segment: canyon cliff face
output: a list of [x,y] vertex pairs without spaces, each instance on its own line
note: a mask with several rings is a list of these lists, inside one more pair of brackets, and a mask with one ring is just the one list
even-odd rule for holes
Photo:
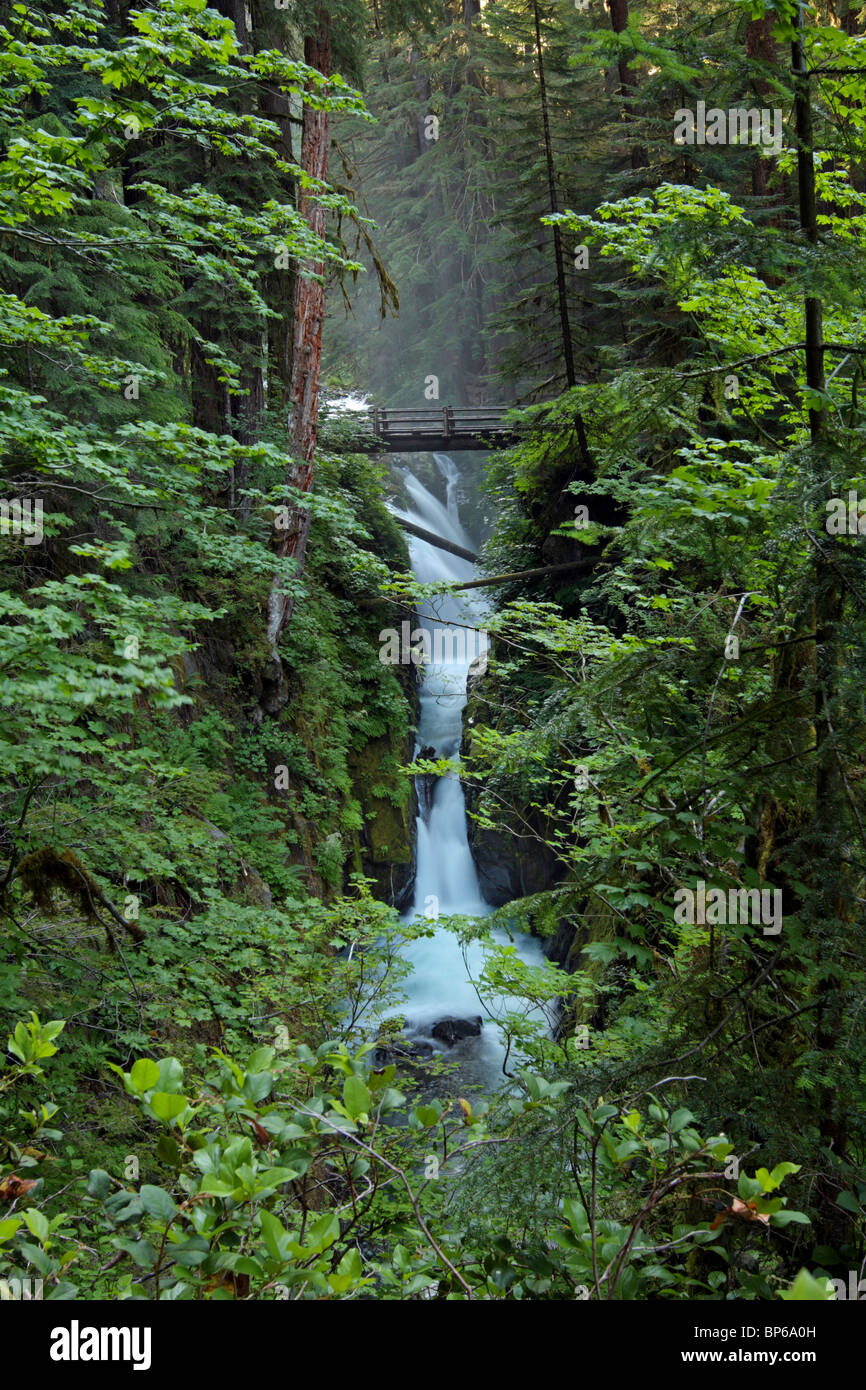
[[[515,899],[534,895],[555,886],[558,881],[558,867],[553,857],[533,840],[521,840],[512,835],[482,828],[470,816],[468,822],[468,838],[484,898],[494,907],[499,907]],[[467,812],[471,813],[480,796],[480,788],[471,789],[466,785]]]
[[[563,1013],[557,1028],[558,1036],[583,1023],[593,1028],[602,1027],[606,995],[597,988],[604,981],[610,984],[613,967],[585,951],[590,944],[610,940],[616,933],[612,911],[598,899],[579,896],[570,885],[566,867],[546,843],[550,830],[525,801],[517,800],[518,823],[514,830],[488,829],[475,818],[484,806],[485,783],[469,778],[465,782],[469,842],[484,897],[496,909],[514,903],[516,928],[529,929],[541,942],[546,958],[570,974],[580,971],[594,986],[592,994]],[[461,754],[468,762],[471,757],[472,731],[475,724],[507,729],[506,703],[494,673],[489,670],[470,675]]]
[[[484,786],[470,777],[464,783],[469,842],[484,897],[495,908],[514,900],[544,892],[558,885],[562,878],[562,866],[544,842],[543,826],[534,823],[531,809],[521,807],[521,817],[526,828],[523,834],[484,828],[475,817],[483,801]],[[483,674],[470,674],[461,753],[465,760],[471,755],[472,726],[476,723],[497,727],[501,722],[501,709],[497,698],[496,679],[489,671]]]
[[358,833],[356,844],[357,865],[366,877],[374,880],[373,895],[404,911],[411,905],[416,873],[416,821],[418,806],[413,779],[398,779],[397,765],[411,762],[414,748],[414,734],[410,734],[399,747],[388,735],[368,743],[353,756],[350,767],[354,791],[362,806],[364,826]]

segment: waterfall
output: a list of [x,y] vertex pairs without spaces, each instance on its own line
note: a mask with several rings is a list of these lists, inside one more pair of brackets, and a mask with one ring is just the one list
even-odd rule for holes
[[[433,1023],[445,1017],[485,1017],[480,1038],[466,1039],[450,1055],[460,1054],[461,1072],[490,1090],[500,1076],[505,1047],[495,1020],[505,1010],[505,1000],[484,998],[495,1019],[488,1017],[468,976],[479,976],[485,955],[481,945],[473,942],[465,956],[455,935],[439,926],[433,935],[411,943],[405,953],[414,970],[404,986],[408,996],[405,1011],[409,1033],[429,1039]],[[437,757],[459,760],[468,671],[474,657],[485,658],[486,638],[482,631],[488,602],[472,590],[469,594],[444,595],[419,606],[420,625],[429,635],[433,658],[424,670],[415,756],[432,747]],[[463,788],[459,776],[450,773],[434,782],[432,799],[427,806],[421,777],[416,779],[421,810],[417,820],[417,872],[414,901],[404,920],[453,914],[484,916],[492,910],[483,898],[468,842]],[[472,543],[460,523],[457,494],[460,472],[451,457],[434,453],[435,462],[447,485],[445,506],[409,472],[404,479],[411,505],[405,518],[469,549]],[[413,573],[423,582],[469,580],[476,574],[473,564],[410,535],[408,542]],[[544,955],[537,940],[521,934],[514,943],[518,955],[529,964],[542,964]],[[495,933],[501,943],[511,941],[503,931]]]

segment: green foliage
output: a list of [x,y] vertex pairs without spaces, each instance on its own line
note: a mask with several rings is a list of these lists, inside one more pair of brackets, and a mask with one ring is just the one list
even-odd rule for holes
[[[91,1169],[78,1216],[43,1214],[41,1181],[24,1183],[24,1213],[0,1223],[0,1279],[20,1280],[36,1269],[51,1299],[72,1299],[82,1290],[65,1278],[74,1263],[80,1285],[95,1277],[89,1266],[94,1256],[102,1262],[95,1284],[102,1296],[116,1299],[353,1298],[364,1288],[379,1298],[638,1298],[659,1290],[664,1297],[719,1297],[723,1280],[698,1278],[688,1267],[694,1250],[728,1258],[713,1229],[676,1221],[678,1189],[685,1183],[719,1182],[706,1165],[723,1161],[733,1147],[722,1137],[702,1141],[686,1108],[671,1111],[650,1095],[647,1116],[606,1104],[574,1106],[569,1081],[551,1083],[527,1070],[507,1115],[461,1101],[454,1119],[442,1102],[412,1106],[394,1084],[395,1068],[369,1069],[370,1044],[356,1052],[328,1040],[316,1049],[280,1042],[279,1047],[258,1047],[242,1066],[222,1049],[214,1049],[204,1074],[192,1079],[176,1057],[140,1058],[128,1071],[112,1066],[147,1122],[154,1180],[129,1188],[102,1168]],[[480,1241],[446,1213],[454,1197],[441,1191],[459,1171],[462,1196],[500,1167],[501,1146],[562,1132],[564,1119],[576,1126],[572,1193],[559,1198],[550,1238],[541,1241],[524,1219],[521,1237],[508,1218]],[[41,1024],[35,1014],[9,1038],[10,1051],[21,1060],[7,1082],[43,1073],[36,1060],[51,1057],[62,1023]],[[776,1224],[805,1218],[779,1198],[752,1197],[747,1206]],[[795,1165],[784,1163],[739,1182],[741,1194],[773,1191]],[[608,1204],[628,1214],[614,1220],[601,1215]],[[60,1138],[40,1125],[33,1137]],[[331,1199],[323,1208],[319,1194],[323,1181]],[[402,1114],[404,1127],[387,1123]]]
[[[85,0],[71,7],[0,6],[0,472],[5,507],[0,544],[0,720],[5,776],[0,792],[0,1019],[10,1038],[0,1078],[0,1281],[41,1277],[48,1299],[828,1300],[837,1271],[860,1265],[866,1228],[863,991],[863,564],[858,535],[831,535],[826,501],[865,491],[862,371],[864,83],[855,18],[814,12],[806,25],[819,235],[798,231],[790,69],[793,6],[646,6],[615,34],[606,11],[539,2],[547,104],[541,104],[533,11],[520,4],[335,6],[335,66],[368,85],[374,128],[354,90],[301,62],[301,43],[320,23],[313,5],[224,16],[200,0],[170,0],[128,11]],[[411,862],[409,776],[414,689],[378,657],[378,633],[396,603],[435,595],[408,578],[405,542],[382,500],[392,482],[335,418],[322,423],[313,494],[293,489],[285,429],[298,276],[350,277],[372,269],[357,297],[360,329],[330,329],[332,368],[343,382],[416,403],[429,372],[450,400],[484,388],[533,401],[563,385],[563,311],[581,383],[513,415],[520,443],[489,463],[491,574],[551,565],[539,584],[503,580],[486,623],[493,642],[487,674],[472,684],[464,764],[477,834],[539,868],[540,891],[488,919],[450,921],[463,947],[484,945],[476,989],[507,1043],[501,1091],[470,1103],[447,1067],[424,1067],[398,1042],[405,945],[433,928],[400,923],[364,874]],[[675,147],[670,122],[679,106],[740,104],[751,91],[786,113],[788,143],[776,158],[743,146]],[[299,212],[298,109],[329,110],[345,169],[315,192],[329,220],[322,237]],[[783,894],[781,932],[760,917],[682,919],[678,898],[701,882],[733,895]],[[287,703],[265,711],[265,604],[275,576],[298,602],[281,648]],[[272,550],[275,507],[308,506],[312,519],[304,573]],[[566,967],[531,967],[487,933],[492,925],[544,935]],[[5,523],[11,503],[44,502],[39,543]],[[825,380],[806,370],[803,346],[819,301]],[[401,298],[405,313],[385,347],[373,329]],[[359,214],[342,178],[362,190],[381,230]],[[557,293],[554,234],[566,250],[563,295]],[[553,209],[542,133],[547,118],[554,165]],[[591,277],[571,262],[575,244],[589,248]],[[450,761],[434,757],[415,770],[441,776]]]

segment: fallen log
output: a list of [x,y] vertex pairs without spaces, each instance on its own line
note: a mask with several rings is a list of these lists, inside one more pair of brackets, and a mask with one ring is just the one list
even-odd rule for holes
[[[594,556],[560,564],[540,567],[468,581],[443,584],[440,593],[447,593],[502,584],[509,582],[580,570],[590,570],[598,564],[600,556]],[[358,601],[358,608],[372,607],[383,602],[390,602],[410,614],[415,611],[406,600],[396,599],[391,596],[383,596],[379,598],[366,598]]]
[[441,549],[452,553],[473,563],[478,560],[477,554],[458,544],[446,540],[408,520],[394,514],[394,519],[402,529],[419,538]]
[[496,585],[514,581],[551,575],[571,571],[592,569],[598,562],[598,555],[560,564],[529,569],[465,582],[451,583],[446,586],[448,591],[464,590]]

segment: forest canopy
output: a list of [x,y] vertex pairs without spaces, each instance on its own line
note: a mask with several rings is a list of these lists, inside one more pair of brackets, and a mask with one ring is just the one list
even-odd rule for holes
[[[866,11],[848,2],[640,0],[181,0],[0,3],[0,1297],[58,1301],[566,1301],[689,1304],[844,1301],[866,1290],[866,956],[864,952],[866,535]],[[419,972],[459,957],[452,993],[421,1019]],[[426,639],[448,631],[456,642],[450,659]],[[459,691],[435,685],[451,660]]]

